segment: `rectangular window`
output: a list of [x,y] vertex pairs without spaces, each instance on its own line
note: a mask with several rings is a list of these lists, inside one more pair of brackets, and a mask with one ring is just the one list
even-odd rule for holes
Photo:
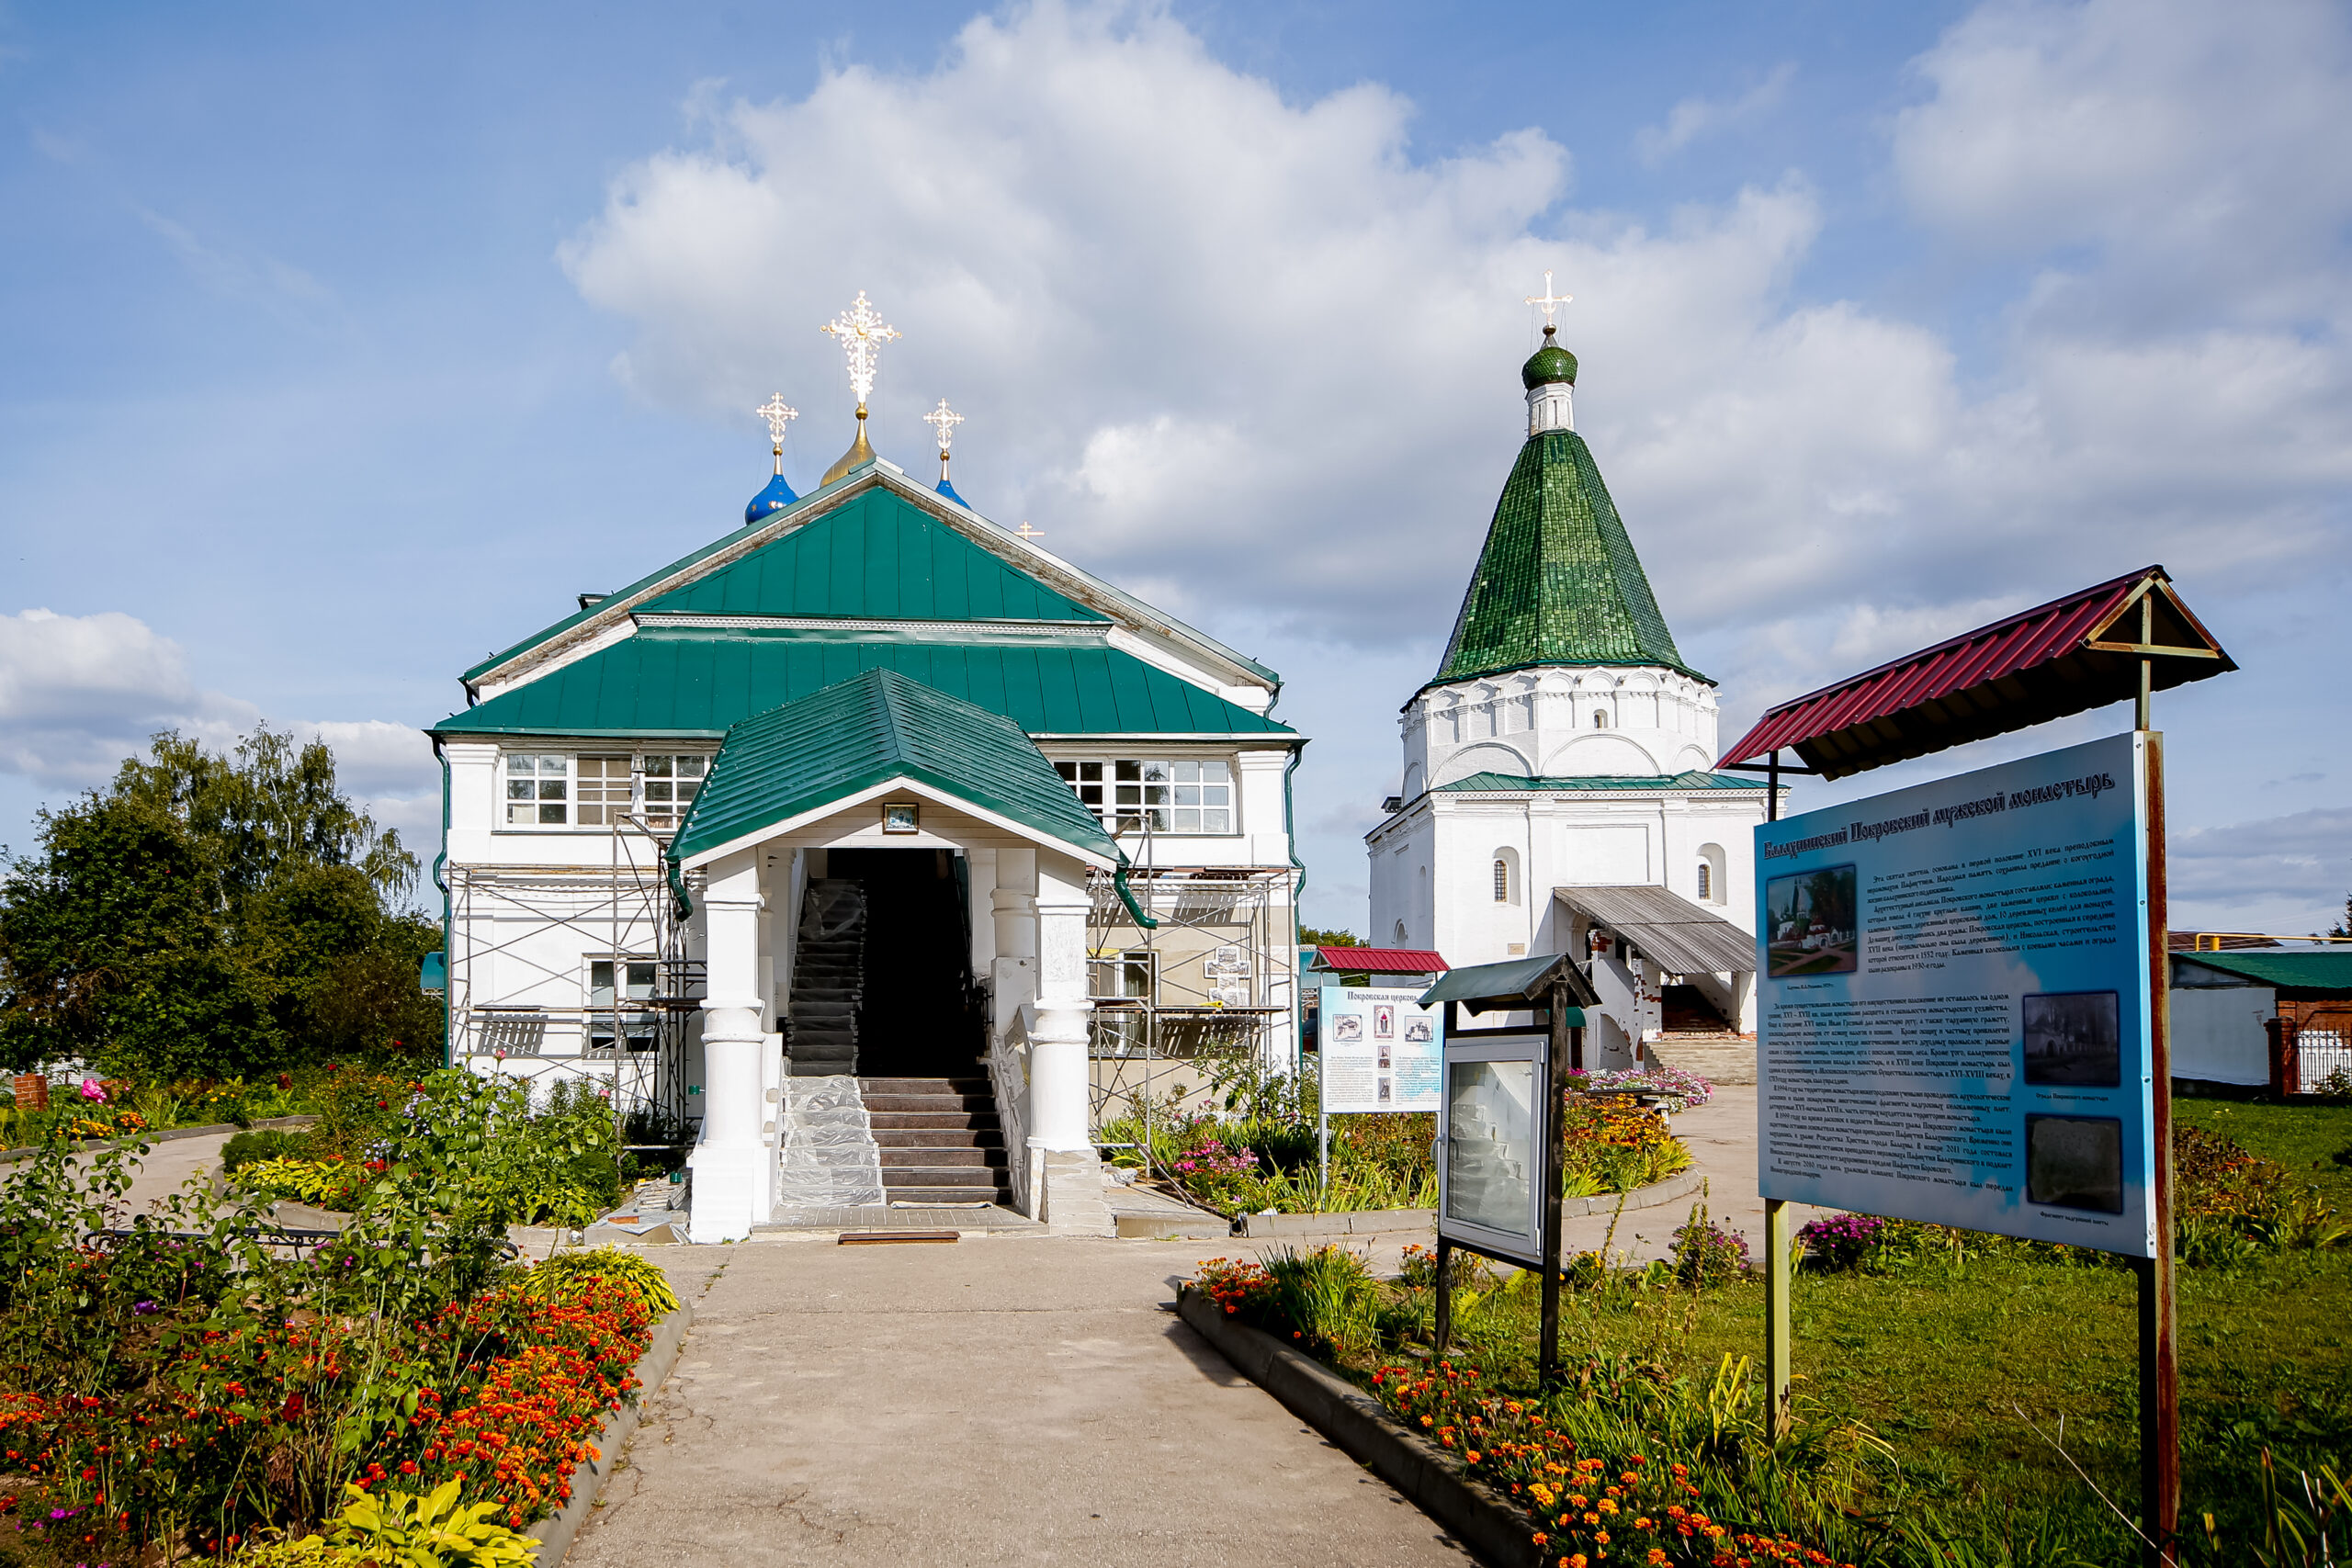
[[562,826],[570,822],[571,758],[560,755],[509,753],[505,759],[506,776],[505,795],[507,826]]
[[585,1022],[585,1049],[590,1056],[610,1056],[614,1045],[615,972],[619,971],[621,988],[619,1029],[630,1053],[653,1051],[658,1041],[655,1014],[641,1008],[630,1008],[630,1002],[644,1003],[655,996],[657,966],[653,959],[590,959],[586,999],[590,1010]]
[[1194,834],[1228,834],[1238,830],[1230,764],[1222,760],[1173,760],[1125,759],[1102,761],[1062,761],[1055,765],[1083,804],[1114,831],[1130,832],[1148,828],[1155,833]]
[[1148,1000],[1154,998],[1154,953],[1147,949],[1099,954],[1090,959],[1090,994],[1095,998]]
[[580,826],[609,826],[629,812],[632,796],[632,758],[625,755],[584,755],[575,759],[575,820]]
[[687,812],[707,772],[710,758],[697,754],[648,754],[642,760],[644,767],[644,793],[643,814],[650,826],[660,830],[673,829]]

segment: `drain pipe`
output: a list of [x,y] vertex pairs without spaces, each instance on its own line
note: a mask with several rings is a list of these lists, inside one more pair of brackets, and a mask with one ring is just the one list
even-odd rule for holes
[[451,767],[439,736],[433,736],[433,746],[443,773],[442,842],[432,867],[431,879],[443,897],[444,1056],[445,1068],[455,1066],[453,986],[450,977],[449,957],[453,950],[454,910],[450,890],[447,879],[448,836],[451,820]]

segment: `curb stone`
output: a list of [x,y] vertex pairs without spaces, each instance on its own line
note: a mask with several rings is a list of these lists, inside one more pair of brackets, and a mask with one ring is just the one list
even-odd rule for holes
[[646,1402],[659,1391],[675,1361],[693,1317],[692,1303],[684,1303],[655,1327],[647,1350],[633,1371],[639,1384],[634,1398],[610,1416],[596,1440],[596,1456],[582,1461],[572,1473],[571,1497],[562,1509],[529,1528],[524,1534],[543,1543],[534,1562],[536,1568],[556,1568],[564,1559],[575,1537],[592,1513],[599,1495],[639,1422]]
[[1491,1487],[1461,1475],[1444,1451],[1397,1422],[1375,1399],[1320,1364],[1259,1330],[1228,1319],[1214,1301],[1187,1283],[1181,1289],[1178,1315],[1242,1373],[1418,1506],[1491,1568],[1540,1568],[1544,1556],[1532,1542],[1534,1525]]
[[[231,1122],[176,1128],[118,1138],[83,1141],[79,1152],[91,1152],[144,1142],[152,1145],[198,1137],[229,1134],[254,1129],[290,1129],[310,1126],[319,1119],[314,1113],[257,1120],[243,1128]],[[29,1145],[0,1151],[0,1164],[13,1163],[40,1152],[39,1145]]]
[[[1235,1234],[1250,1237],[1373,1234],[1434,1229],[1434,1209],[1394,1209],[1389,1210],[1307,1213],[1246,1214],[1238,1221]],[[1663,1207],[1698,1194],[1705,1178],[1692,1169],[1623,1195],[1623,1213]],[[1564,1220],[1619,1213],[1620,1194],[1600,1194],[1562,1200]]]

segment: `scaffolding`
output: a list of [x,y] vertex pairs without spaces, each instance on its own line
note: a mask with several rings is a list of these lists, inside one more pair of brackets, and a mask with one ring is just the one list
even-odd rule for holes
[[1126,876],[1129,893],[1157,926],[1137,925],[1109,871],[1093,873],[1087,939],[1090,965],[1091,1124],[1099,1142],[1109,1123],[1135,1115],[1148,1128],[1163,1099],[1181,1087],[1196,1059],[1250,1051],[1266,1070],[1295,1070],[1297,1051],[1295,1023],[1298,987],[1292,938],[1295,867],[1286,866],[1132,867]]
[[607,1094],[617,1124],[636,1111],[649,1113],[654,1126],[684,1131],[689,1122],[684,1066],[689,1024],[707,991],[704,962],[686,955],[684,922],[667,880],[663,841],[642,819],[628,816],[613,823],[607,865],[451,864],[447,873],[451,914],[447,973],[451,1062],[489,1056],[494,1072],[542,1081],[585,1080]]

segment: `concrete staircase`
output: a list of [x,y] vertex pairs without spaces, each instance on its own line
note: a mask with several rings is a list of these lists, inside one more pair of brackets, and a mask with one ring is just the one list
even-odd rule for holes
[[789,1074],[795,1077],[855,1075],[857,1063],[857,1016],[862,996],[866,908],[862,886],[855,879],[816,879],[806,889],[796,945],[791,989],[787,1003]]
[[858,1081],[874,1141],[880,1150],[882,1182],[887,1198],[894,1202],[1012,1204],[1007,1150],[989,1085],[984,1077],[860,1077]]

